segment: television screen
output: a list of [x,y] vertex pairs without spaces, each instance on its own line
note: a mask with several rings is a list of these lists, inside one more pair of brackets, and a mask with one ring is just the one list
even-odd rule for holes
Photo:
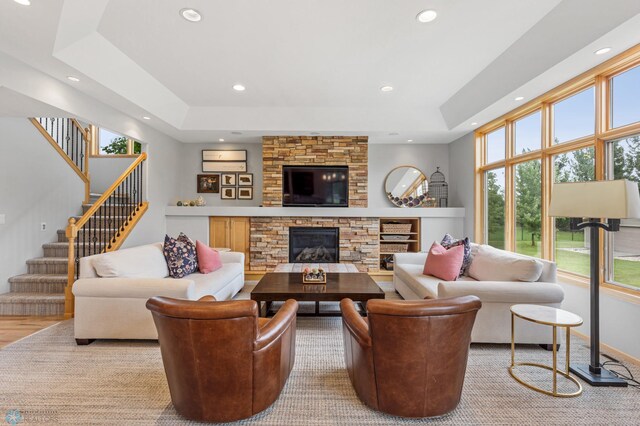
[[348,166],[283,166],[283,206],[337,207],[348,207]]

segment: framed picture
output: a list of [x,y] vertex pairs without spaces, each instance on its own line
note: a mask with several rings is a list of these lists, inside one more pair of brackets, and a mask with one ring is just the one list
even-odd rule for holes
[[200,193],[216,193],[216,194],[220,192],[220,174],[198,174],[197,177],[197,192]]
[[238,190],[238,199],[247,200],[252,200],[253,198],[253,188],[251,187],[239,187]]
[[227,162],[247,162],[247,150],[202,150],[202,161]]
[[221,199],[236,199],[236,188],[234,187],[223,187],[221,191]]
[[207,172],[247,172],[247,163],[244,161],[240,162],[222,161],[202,161],[202,171],[206,173]]
[[253,174],[251,173],[239,173],[238,176],[238,186],[253,186]]
[[234,173],[223,173],[221,176],[222,182],[222,186],[236,186],[237,179],[237,175]]

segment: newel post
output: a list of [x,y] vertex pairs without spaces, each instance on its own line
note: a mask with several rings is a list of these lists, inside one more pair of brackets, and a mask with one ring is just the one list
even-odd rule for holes
[[74,299],[72,291],[73,284],[75,281],[76,270],[75,257],[76,257],[75,250],[75,241],[77,237],[78,231],[75,218],[69,218],[69,224],[66,230],[66,236],[68,240],[69,247],[68,248],[68,275],[67,284],[65,287],[65,318],[72,318],[74,313]]

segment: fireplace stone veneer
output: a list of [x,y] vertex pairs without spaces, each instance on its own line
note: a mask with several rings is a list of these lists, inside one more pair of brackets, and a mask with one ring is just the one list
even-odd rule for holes
[[278,264],[289,262],[289,227],[330,227],[339,229],[339,261],[353,263],[362,272],[379,272],[379,218],[351,217],[338,218],[334,217],[252,217],[250,228],[250,266],[252,271],[273,271]]

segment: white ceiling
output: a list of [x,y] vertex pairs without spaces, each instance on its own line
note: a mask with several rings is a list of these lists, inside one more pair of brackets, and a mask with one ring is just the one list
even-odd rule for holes
[[[447,143],[472,130],[471,121],[481,123],[514,108],[512,93],[517,92],[531,98],[608,58],[593,56],[593,47],[606,41],[614,47],[614,53],[640,42],[640,2],[636,0],[486,0],[408,0],[404,1],[372,0],[33,0],[29,8],[4,0],[0,4],[0,51],[17,59],[133,117],[151,116],[149,125],[183,142],[259,141],[261,135],[321,133],[325,134],[368,135],[373,143],[406,143],[407,138],[419,143]],[[184,7],[194,7],[204,15],[201,23],[188,23],[177,12]],[[438,19],[428,25],[415,21],[417,12],[428,8],[438,10]],[[231,87],[240,82],[248,89],[237,93]],[[71,84],[65,76],[77,75],[82,81]],[[379,87],[393,85],[394,92],[381,93]]]

